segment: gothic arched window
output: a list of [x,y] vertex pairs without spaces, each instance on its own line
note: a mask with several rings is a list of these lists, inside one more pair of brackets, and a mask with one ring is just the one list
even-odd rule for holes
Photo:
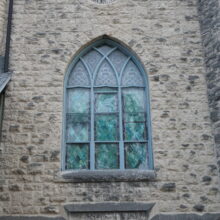
[[63,139],[64,143],[63,170],[95,170],[118,169],[122,170],[127,169],[139,169],[144,170],[153,169],[151,142],[150,111],[148,89],[147,76],[142,66],[134,54],[125,47],[118,43],[109,39],[103,39],[96,42],[85,49],[76,57],[70,66],[65,79],[65,95]]

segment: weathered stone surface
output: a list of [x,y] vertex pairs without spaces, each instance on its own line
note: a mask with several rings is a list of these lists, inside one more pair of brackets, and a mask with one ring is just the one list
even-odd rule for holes
[[[219,37],[220,33],[220,4],[218,0],[208,0],[210,1],[202,0],[198,0],[198,12],[200,20],[201,31],[203,47],[204,51],[204,55],[206,70],[206,74],[208,89],[208,95],[209,103],[211,114],[211,118],[213,125],[213,130],[214,138],[216,145],[216,151],[217,159],[220,159],[220,143],[219,130],[217,129],[217,125],[220,121],[219,107],[220,101],[220,91],[219,93],[220,88],[219,81],[220,71],[220,67],[219,63],[220,59],[219,49],[220,41]],[[220,165],[219,167],[219,173],[220,171]]]
[[[49,0],[40,1],[14,0],[14,17],[12,29],[12,39],[10,59],[10,68],[14,73],[6,93],[6,97],[2,138],[0,149],[0,185],[4,186],[0,198],[0,216],[20,215],[34,216],[62,216],[64,204],[79,203],[132,202],[156,202],[154,213],[185,213],[200,212],[194,208],[196,203],[205,206],[203,212],[219,212],[220,208],[217,165],[213,148],[215,143],[220,157],[220,146],[218,146],[220,122],[219,117],[219,97],[218,54],[212,51],[219,51],[218,29],[216,5],[214,0],[186,0],[118,0],[111,4],[97,4],[89,0],[70,1],[66,0],[53,1]],[[155,179],[134,179],[129,182],[95,182],[86,182],[75,183],[72,179],[56,178],[60,170],[62,154],[61,150],[62,136],[63,89],[65,73],[74,56],[83,48],[95,39],[101,38],[105,35],[126,45],[139,57],[145,68],[148,75],[149,81],[152,122],[152,137],[155,167],[157,175]],[[71,219],[147,219],[147,215],[127,213],[119,214],[108,214],[102,213],[102,215],[76,216]],[[202,15],[208,19],[202,23],[202,30],[203,44],[206,49],[205,62],[203,58],[203,51],[197,7],[197,2],[203,8]],[[212,135],[212,130],[207,95],[204,62],[207,67],[207,75],[210,104],[213,112],[211,116],[215,132]],[[19,191],[8,189],[15,184],[19,184]],[[6,1],[1,0],[0,5],[0,12]],[[83,175],[79,173],[78,178],[82,180]],[[211,32],[210,26],[214,28]],[[186,219],[191,217],[185,215]]]

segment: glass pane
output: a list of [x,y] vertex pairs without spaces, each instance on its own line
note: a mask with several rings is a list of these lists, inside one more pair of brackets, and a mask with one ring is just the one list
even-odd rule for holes
[[104,46],[97,47],[97,48],[101,53],[106,54],[110,52],[110,50],[114,49],[112,47],[107,45],[102,45]]
[[145,112],[144,90],[143,89],[129,88],[123,90],[123,102],[124,112],[135,112],[133,113],[141,112]]
[[67,169],[88,169],[89,167],[89,146],[86,144],[71,144],[67,145],[67,156],[66,165]]
[[81,61],[79,61],[75,66],[70,74],[68,81],[68,86],[90,86],[90,82],[89,75],[86,69]]
[[104,60],[99,69],[95,80],[95,86],[117,86],[117,79],[113,69],[110,65],[107,60]]
[[68,113],[88,113],[89,111],[89,105],[90,103],[89,99],[90,97],[90,93],[88,89],[68,89],[67,92],[67,108]]
[[123,53],[118,50],[114,51],[109,57],[109,58],[114,66],[116,70],[118,75],[120,75],[122,69],[128,57],[123,54]]
[[124,136],[125,140],[130,141],[141,140],[145,140],[147,139],[146,134],[146,128],[145,123],[125,123],[125,132]]
[[89,139],[89,130],[88,115],[84,114],[67,114],[66,131],[67,142],[77,142],[88,141]]
[[133,143],[131,144],[126,144],[125,149],[125,155],[126,159],[125,166],[127,169],[146,169],[147,167],[147,147],[145,143],[144,144],[140,143]]
[[124,118],[125,122],[144,122],[146,121],[145,114],[146,113],[125,113],[125,117]]
[[114,94],[96,94],[96,112],[116,112],[117,110],[117,96]]
[[92,76],[94,72],[96,67],[101,59],[102,57],[102,55],[96,51],[95,50],[91,50],[90,52],[86,54],[83,58],[86,63],[88,66],[92,74]]
[[123,73],[122,80],[122,86],[142,86],[140,87],[144,86],[144,83],[143,78],[141,73],[137,67],[133,62],[133,61],[130,60],[127,65]]
[[95,156],[96,160],[95,165],[96,169],[115,169],[119,168],[119,160],[118,145],[116,144],[97,144],[95,150]]
[[118,121],[117,116],[113,115],[97,115],[95,121],[95,136],[97,141],[112,141],[117,140],[118,134],[118,128],[117,121]]

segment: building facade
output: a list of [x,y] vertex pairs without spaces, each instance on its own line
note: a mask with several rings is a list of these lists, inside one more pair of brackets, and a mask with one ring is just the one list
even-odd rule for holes
[[[4,89],[5,95],[4,114],[0,152],[0,219],[153,219],[204,219],[220,220],[219,149],[219,123],[220,119],[219,106],[219,31],[220,25],[219,4],[217,0],[204,1],[188,0],[119,0],[112,1],[86,0],[46,0],[42,1],[32,0],[14,0],[9,67],[13,77]],[[152,167],[146,169],[121,170],[80,171],[74,172],[62,168],[62,158],[66,158],[63,148],[62,138],[65,107],[65,77],[74,61],[87,48],[102,40],[114,42],[129,51],[140,63],[149,82],[147,88],[149,95],[147,103],[150,113],[148,121],[152,128],[149,135],[152,142]],[[0,1],[0,30],[1,56],[4,56],[7,23],[6,21],[9,1]]]

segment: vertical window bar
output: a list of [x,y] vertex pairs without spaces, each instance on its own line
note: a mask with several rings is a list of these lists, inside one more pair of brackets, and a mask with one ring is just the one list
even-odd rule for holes
[[123,67],[122,67],[119,79],[119,93],[118,91],[119,99],[118,97],[119,103],[119,124],[120,140],[119,144],[120,160],[120,169],[125,169],[125,160],[124,156],[125,156],[124,152],[124,148],[123,133],[123,117],[122,100],[122,95],[121,80],[124,70],[127,65],[128,61],[129,63],[130,58],[130,56],[126,61]]
[[119,105],[119,130],[120,136],[119,147],[120,163],[120,169],[124,169],[125,168],[124,157],[124,151],[123,134],[123,123],[122,106],[122,97],[121,86],[119,85],[118,97],[119,103],[118,101]]
[[95,168],[95,150],[94,133],[94,104],[95,100],[94,95],[94,89],[92,84],[91,89],[91,104],[90,102],[91,108],[91,134],[90,151],[90,170],[94,170]]

